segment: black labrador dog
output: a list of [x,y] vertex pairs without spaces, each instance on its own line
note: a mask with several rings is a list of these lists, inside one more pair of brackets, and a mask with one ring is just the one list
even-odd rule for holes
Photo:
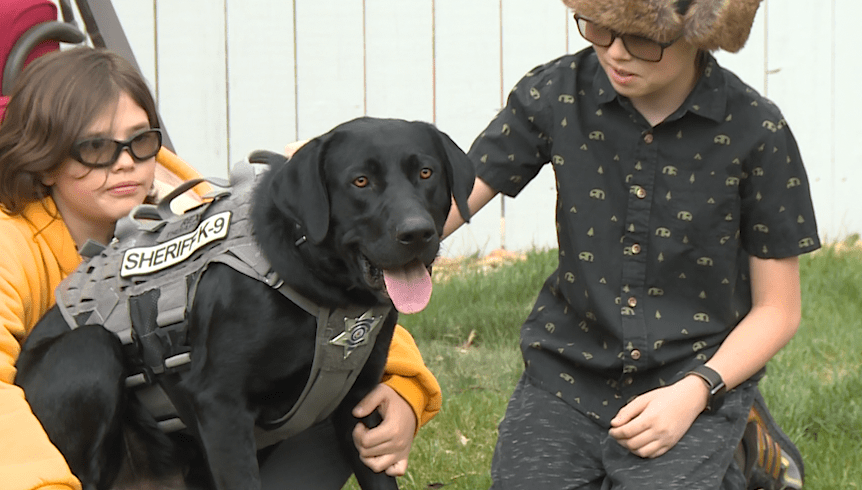
[[[273,288],[221,264],[213,264],[202,274],[189,315],[190,368],[176,385],[175,402],[194,413],[193,431],[165,435],[157,429],[152,416],[129,396],[123,385],[129,365],[117,336],[98,325],[87,325],[71,330],[55,306],[34,328],[19,357],[16,383],[22,387],[33,410],[86,489],[108,489],[130,457],[147,463],[155,475],[181,471],[188,485],[229,490],[260,488],[255,425],[271,414],[286,413],[297,400],[311,371],[317,320]],[[369,470],[360,460],[350,433],[357,422],[350,410],[380,381],[398,312],[421,310],[430,295],[430,267],[438,253],[441,235],[453,198],[463,216],[470,217],[466,203],[475,175],[469,159],[450,138],[427,123],[361,118],[343,124],[304,145],[290,160],[270,154],[271,168],[254,188],[251,221],[259,248],[282,279],[304,297],[326,307],[395,305],[383,322],[373,350],[350,391],[331,415],[342,448],[362,489],[396,489],[395,479]],[[199,456],[189,456],[192,447],[200,448]]]

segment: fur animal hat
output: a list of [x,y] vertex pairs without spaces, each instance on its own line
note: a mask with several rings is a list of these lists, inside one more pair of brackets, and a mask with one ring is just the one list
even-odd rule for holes
[[565,4],[579,14],[601,25],[618,32],[642,35],[660,42],[669,42],[681,36],[693,45],[703,49],[713,51],[719,48],[731,52],[738,52],[746,42],[761,0],[562,0]]

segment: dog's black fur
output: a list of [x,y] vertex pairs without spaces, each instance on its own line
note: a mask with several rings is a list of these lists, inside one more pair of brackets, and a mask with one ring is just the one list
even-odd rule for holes
[[[197,416],[193,431],[201,457],[187,461],[189,438],[181,434],[167,436],[158,431],[153,420],[123,389],[127,368],[117,336],[96,325],[70,330],[55,307],[34,328],[19,357],[16,383],[23,387],[31,407],[86,489],[110,488],[129,448],[145,449],[132,463],[146,461],[156,475],[176,470],[181,460],[189,486],[204,473],[202,486],[233,490],[256,488],[260,486],[253,428],[256,422],[288,411],[302,391],[310,371],[316,326],[314,318],[265,284],[216,263],[202,276],[190,314],[191,368],[177,385],[181,403]],[[429,266],[437,255],[443,226],[454,197],[462,216],[470,217],[466,204],[475,175],[471,163],[453,141],[429,124],[362,118],[344,124],[304,145],[288,163],[279,157],[255,190],[252,222],[262,251],[282,278],[297,291],[321,305],[333,308],[347,305],[370,306],[389,303],[380,271],[418,260]],[[368,362],[349,393],[332,416],[342,447],[362,489],[398,488],[393,477],[375,473],[361,463],[350,433],[356,422],[351,410],[380,380],[397,316],[394,308],[383,326]]]

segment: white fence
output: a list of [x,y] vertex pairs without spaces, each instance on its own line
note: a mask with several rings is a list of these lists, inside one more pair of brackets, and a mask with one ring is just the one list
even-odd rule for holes
[[[158,98],[165,123],[178,153],[205,174],[224,176],[230,163],[259,148],[279,150],[288,142],[313,137],[346,120],[363,115],[423,120],[435,123],[465,149],[502,106],[509,89],[529,68],[585,46],[561,0],[112,0],[139,62]],[[798,141],[809,171],[821,235],[830,240],[862,231],[862,215],[852,201],[862,187],[862,141],[856,141],[862,101],[856,85],[862,78],[859,48],[862,44],[862,3],[851,0],[763,0],[747,47],[737,55],[718,53],[719,61],[780,106]],[[485,253],[502,246],[512,250],[555,246],[553,178],[548,167],[516,200],[495,201],[446,242],[446,254]],[[500,231],[504,207],[505,232]]]

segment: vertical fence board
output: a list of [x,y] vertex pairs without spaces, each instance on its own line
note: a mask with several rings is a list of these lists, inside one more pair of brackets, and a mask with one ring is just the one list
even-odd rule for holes
[[223,176],[227,174],[226,64],[225,47],[225,6],[223,1],[203,0],[157,0],[157,36],[158,82],[161,112],[178,154],[205,175]]
[[[822,211],[818,216],[820,224],[827,220],[828,228],[821,227],[831,238],[842,238],[849,234],[862,232],[862,216],[857,210],[859,191],[862,186],[862,146],[859,141],[859,116],[862,111],[862,95],[859,88],[859,82],[862,78],[862,67],[859,63],[859,48],[862,44],[862,33],[857,22],[862,16],[862,3],[845,0],[831,0],[834,10],[831,48],[818,54],[824,57],[828,56],[833,59],[832,86],[823,91],[830,95],[833,110],[830,131],[833,146],[834,192],[831,196],[832,205],[828,219]],[[808,111],[820,111],[824,109],[813,107]]]
[[[468,150],[472,142],[500,109],[501,91],[500,34],[500,0],[472,0],[468,2],[457,0],[435,0],[435,33],[437,113],[436,122],[441,129],[449,134],[464,150]],[[500,200],[498,196],[478,215],[444,242],[444,253],[448,255],[470,254],[474,252],[487,253],[499,247]]]
[[431,0],[415,0],[408,2],[401,0],[375,0],[366,2],[365,27],[366,91],[365,95],[367,115],[377,117],[390,117],[431,122],[434,118],[432,7]]
[[[132,47],[137,61],[140,66],[142,74],[151,86],[152,91],[156,94],[155,40],[154,0],[113,0],[112,3],[126,35]],[[85,26],[74,0],[72,1],[74,20],[81,31],[85,32]],[[58,7],[58,20],[63,21],[62,13],[60,9],[58,0],[49,0]]]
[[364,114],[363,71],[363,10],[361,2],[345,2],[337,0],[303,0],[296,3],[297,41],[297,117],[298,123],[297,134],[300,139],[311,138],[327,131],[337,124]]
[[[568,10],[561,2],[525,2],[517,0],[504,0],[502,14],[503,105],[510,90],[529,70],[566,54],[567,46]],[[504,198],[505,232],[500,244],[508,249],[519,250],[555,247],[557,243],[555,221],[556,188],[554,173],[550,165],[546,165],[533,181],[514,199]]]
[[[833,157],[834,145],[832,131],[832,104],[830,90],[833,68],[831,56],[822,56],[831,50],[831,5],[827,2],[820,2],[821,8],[815,9],[808,8],[809,3],[804,0],[785,0],[769,3],[767,24],[768,34],[768,63],[767,94],[781,109],[800,147],[812,185],[812,192],[821,233],[830,236],[834,236],[835,225],[834,200],[835,187]],[[805,24],[805,29],[798,28]]]
[[[148,82],[157,100],[158,100],[158,92],[156,70],[155,47],[155,0],[112,0],[112,4],[123,27],[124,32],[133,50],[134,55],[144,77]],[[82,22],[79,27],[83,28]]]
[[286,144],[296,139],[296,100],[293,5],[292,1],[274,2],[267,0],[228,0],[226,17],[227,21],[228,104],[229,164],[242,159],[252,150],[265,149],[281,152]]
[[531,69],[566,54],[567,48],[566,31],[569,13],[566,7],[560,2],[524,2],[520,0],[502,0],[502,41],[503,89],[506,96],[511,88]]

